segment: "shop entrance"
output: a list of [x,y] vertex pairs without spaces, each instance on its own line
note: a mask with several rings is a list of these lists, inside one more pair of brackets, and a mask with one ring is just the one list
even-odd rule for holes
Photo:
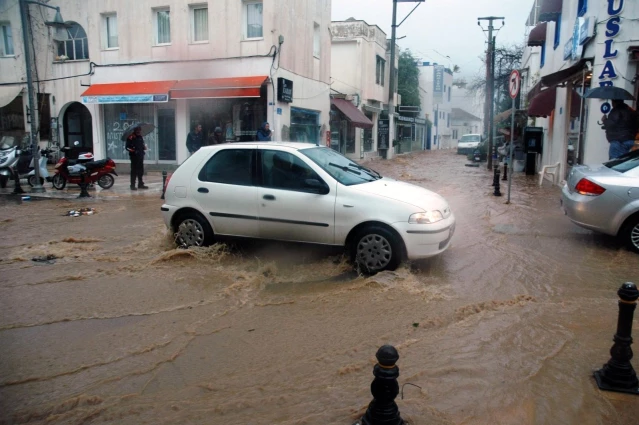
[[205,137],[205,143],[210,145],[215,144],[214,135],[214,130],[219,127],[222,131],[222,142],[234,142],[255,141],[257,131],[266,120],[265,101],[261,98],[235,98],[229,99],[218,98],[214,99],[189,99],[190,124],[189,131],[193,130],[196,124],[201,124]]

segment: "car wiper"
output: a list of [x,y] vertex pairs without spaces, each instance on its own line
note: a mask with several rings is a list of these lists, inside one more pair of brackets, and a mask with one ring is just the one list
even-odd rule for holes
[[362,174],[358,171],[352,169],[345,166],[340,165],[330,162],[327,164],[333,167],[338,168],[344,171],[350,172],[357,175],[361,175]]
[[354,167],[365,172],[371,176],[377,179],[381,179],[382,175],[376,171],[352,162],[348,164],[350,165],[348,166]]

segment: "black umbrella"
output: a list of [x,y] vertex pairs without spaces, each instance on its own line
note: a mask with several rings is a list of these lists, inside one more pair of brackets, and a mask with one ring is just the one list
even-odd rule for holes
[[156,128],[153,124],[147,123],[136,123],[128,128],[123,134],[121,137],[121,141],[126,141],[128,137],[132,134],[135,129],[135,128],[140,127],[141,129],[141,136],[145,136],[152,132]]
[[589,89],[583,96],[585,98],[593,98],[611,100],[634,100],[634,96],[626,90],[619,87],[609,86],[603,87],[597,87]]

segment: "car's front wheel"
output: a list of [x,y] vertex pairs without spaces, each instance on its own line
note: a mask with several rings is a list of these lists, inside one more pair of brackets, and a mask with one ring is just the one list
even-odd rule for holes
[[197,247],[210,245],[213,240],[213,232],[210,225],[206,219],[199,214],[195,213],[188,213],[182,215],[176,220],[175,235],[176,242],[179,246],[186,247],[196,246]]
[[363,272],[371,274],[387,270],[395,270],[401,262],[402,258],[402,244],[398,237],[392,232],[384,227],[371,225],[359,230],[354,237],[351,247],[351,260],[360,267]]
[[622,231],[621,236],[625,243],[628,248],[632,251],[639,253],[639,215],[634,215],[625,225]]

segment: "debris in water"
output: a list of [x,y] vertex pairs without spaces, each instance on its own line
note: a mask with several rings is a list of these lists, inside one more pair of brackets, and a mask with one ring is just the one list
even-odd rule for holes
[[48,254],[50,255],[34,257],[33,256],[32,261],[40,263],[50,264],[54,264],[57,257],[54,255]]
[[96,211],[92,208],[82,208],[78,210],[70,210],[63,216],[67,216],[78,217],[82,215],[92,215],[96,213]]
[[415,322],[417,323],[413,323],[412,326],[415,328],[419,327],[419,323]]

